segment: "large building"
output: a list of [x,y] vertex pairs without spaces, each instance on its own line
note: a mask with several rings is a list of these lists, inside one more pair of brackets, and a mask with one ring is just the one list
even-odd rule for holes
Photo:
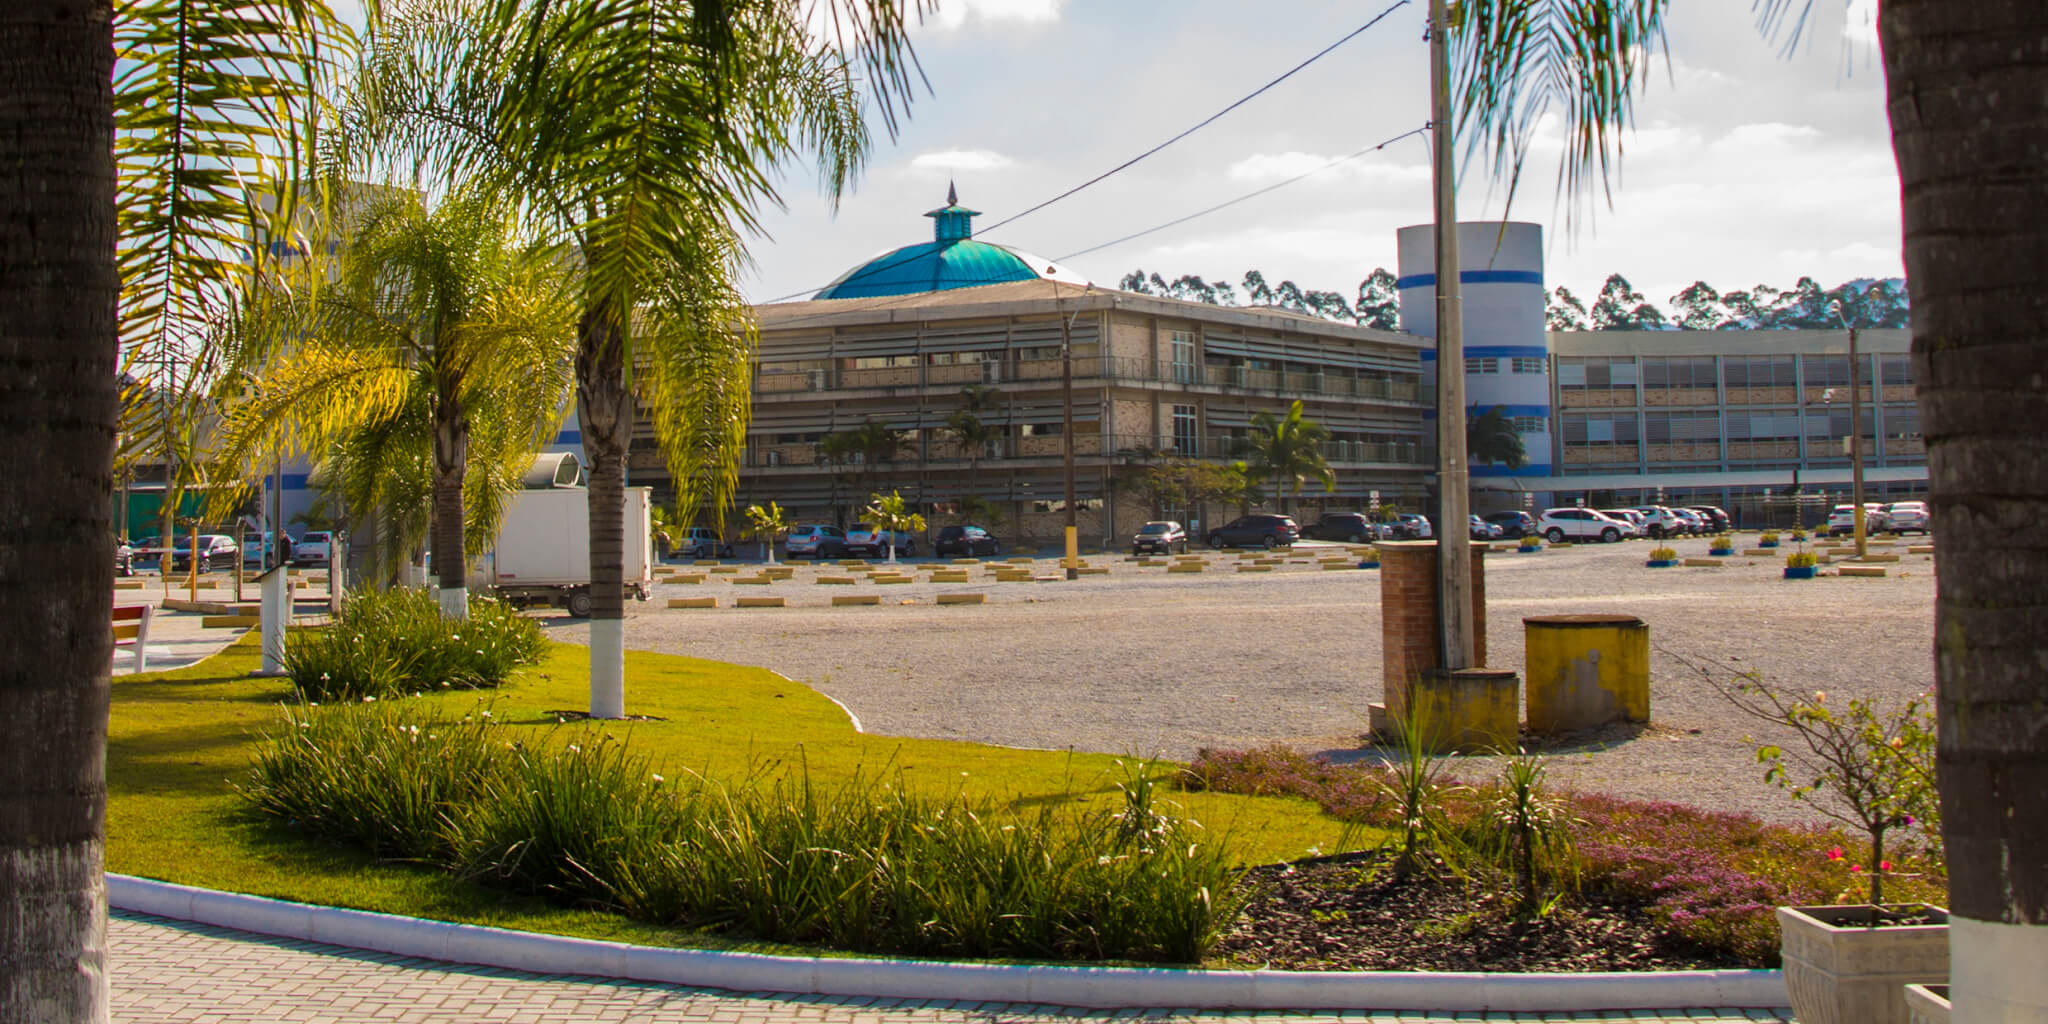
[[[1065,433],[1071,420],[1079,533],[1087,543],[1116,542],[1156,513],[1201,525],[1219,525],[1235,508],[1153,508],[1124,482],[1169,459],[1235,459],[1257,413],[1283,414],[1294,400],[1332,435],[1323,452],[1337,479],[1334,495],[1313,482],[1303,494],[1333,507],[1360,508],[1377,498],[1417,509],[1425,493],[1423,399],[1418,385],[1426,338],[1336,323],[1271,308],[1226,308],[1102,289],[1042,258],[971,238],[973,215],[952,197],[933,212],[934,240],[893,250],[850,270],[810,301],[761,306],[752,419],[742,475],[740,504],[774,501],[806,521],[856,518],[869,493],[894,489],[939,516],[971,495],[992,504],[1004,520],[1002,535],[1049,541],[1065,524]],[[993,435],[972,451],[946,423],[965,404],[976,402]],[[866,428],[893,439],[877,450],[836,453],[828,438]],[[634,461],[633,480],[661,485],[662,467],[649,436]],[[1071,386],[1063,353],[1071,354]]]

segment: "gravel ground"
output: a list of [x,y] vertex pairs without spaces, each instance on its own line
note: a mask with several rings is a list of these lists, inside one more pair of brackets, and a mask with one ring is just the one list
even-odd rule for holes
[[[827,693],[850,709],[869,733],[1186,759],[1202,749],[1282,744],[1339,758],[1360,756],[1366,705],[1382,699],[1378,572],[1328,571],[1293,562],[1267,575],[1235,573],[1236,556],[1212,554],[1205,573],[1169,575],[1110,554],[1091,559],[1112,572],[1071,582],[995,583],[978,567],[970,584],[818,586],[813,577],[846,570],[803,565],[791,581],[737,588],[714,576],[701,585],[657,585],[654,600],[628,608],[628,646],[769,668]],[[1524,615],[1600,612],[1636,614],[1651,627],[1653,723],[1552,746],[1552,779],[1581,789],[1754,813],[1772,820],[1809,820],[1814,812],[1763,782],[1753,752],[1756,741],[1786,739],[1732,709],[1686,660],[1754,670],[1779,688],[1899,701],[1932,685],[1932,556],[1904,554],[1887,578],[1784,581],[1781,558],[1730,559],[1728,567],[1650,570],[1643,565],[1648,543],[1632,542],[1487,556],[1489,665],[1522,670]],[[785,595],[787,609],[732,609],[733,596]],[[718,610],[668,610],[666,597],[717,596]],[[829,608],[832,595],[880,593],[882,607]],[[936,593],[985,592],[985,606],[935,606]],[[581,643],[588,633],[579,622],[558,618],[549,621],[555,638]],[[1705,554],[1703,539],[1676,543],[1682,555]],[[1472,763],[1453,771],[1471,778],[1488,772]],[[1037,573],[1058,574],[1056,561],[1040,559]]]

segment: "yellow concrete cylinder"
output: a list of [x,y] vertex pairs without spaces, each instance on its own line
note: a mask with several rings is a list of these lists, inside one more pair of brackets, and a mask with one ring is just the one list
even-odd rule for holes
[[1554,734],[1598,727],[1613,722],[1648,722],[1650,714],[1649,687],[1649,629],[1638,617],[1623,615],[1563,615],[1524,617],[1528,729],[1536,734]]

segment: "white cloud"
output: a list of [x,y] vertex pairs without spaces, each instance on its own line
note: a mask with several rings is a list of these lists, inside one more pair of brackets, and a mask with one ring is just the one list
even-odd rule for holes
[[1874,48],[1878,45],[1877,24],[1878,0],[1849,0],[1842,32],[1844,38],[1854,45]]
[[[1338,157],[1295,151],[1278,153],[1260,153],[1245,157],[1229,165],[1225,173],[1231,180],[1258,183],[1278,182],[1323,168]],[[1328,169],[1325,174],[1388,182],[1429,181],[1430,170],[1425,164],[1406,165],[1369,162],[1354,160]]]
[[1767,122],[1740,125],[1729,131],[1722,141],[1725,145],[1750,146],[1775,145],[1818,136],[1820,131],[1810,126]]
[[1059,19],[1064,0],[946,0],[935,13],[932,23],[941,28],[950,30],[959,29],[970,20],[983,23],[1018,22],[1029,24],[1049,23]]
[[1014,165],[1015,161],[1007,156],[987,149],[950,149],[919,154],[910,161],[912,171],[925,175],[964,172],[986,172],[1004,169]]

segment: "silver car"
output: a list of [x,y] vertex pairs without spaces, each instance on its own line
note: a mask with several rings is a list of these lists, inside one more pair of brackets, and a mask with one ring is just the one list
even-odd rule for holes
[[808,557],[818,559],[843,557],[847,554],[846,533],[837,527],[823,524],[804,524],[793,527],[786,536],[785,553],[790,558]]

